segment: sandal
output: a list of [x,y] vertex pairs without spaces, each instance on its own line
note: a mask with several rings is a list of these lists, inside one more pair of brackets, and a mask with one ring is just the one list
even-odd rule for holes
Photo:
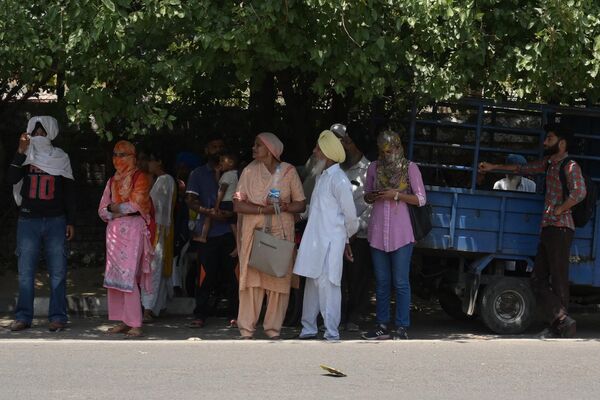
[[143,315],[143,319],[142,322],[144,323],[148,323],[153,322],[154,319],[154,315],[151,310],[145,310]]
[[143,337],[144,335],[141,329],[142,328],[132,328],[126,333],[126,337],[131,338],[136,338]]
[[121,323],[111,328],[106,331],[106,334],[113,334],[124,333],[128,333],[132,328],[123,323]]

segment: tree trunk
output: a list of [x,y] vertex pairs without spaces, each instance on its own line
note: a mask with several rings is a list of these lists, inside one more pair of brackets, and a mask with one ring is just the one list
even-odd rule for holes
[[250,135],[255,135],[261,132],[273,130],[275,110],[275,98],[276,94],[274,78],[274,74],[269,72],[260,74],[256,72],[250,82],[249,118],[250,122]]
[[349,118],[349,111],[352,104],[353,94],[353,89],[349,88],[347,93],[345,95],[341,95],[334,92],[332,96],[332,102],[330,111],[331,123],[341,123],[347,126],[350,123]]
[[294,71],[290,70],[278,72],[277,77],[278,86],[282,93],[285,100],[285,114],[284,129],[281,133],[288,147],[285,160],[296,165],[304,164],[310,155],[318,134],[321,131],[315,127],[315,117],[312,111],[312,106],[315,100],[311,95],[310,88],[311,78],[307,76],[302,76]]

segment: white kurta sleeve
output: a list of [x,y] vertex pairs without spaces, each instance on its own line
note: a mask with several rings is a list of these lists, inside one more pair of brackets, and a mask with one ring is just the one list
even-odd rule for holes
[[358,231],[360,222],[357,217],[356,208],[353,197],[352,189],[348,180],[344,179],[337,182],[334,188],[336,197],[340,205],[344,218],[345,226],[348,239],[354,235]]

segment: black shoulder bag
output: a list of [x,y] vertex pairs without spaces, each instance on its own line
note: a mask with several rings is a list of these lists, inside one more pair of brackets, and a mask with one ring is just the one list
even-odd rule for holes
[[[431,217],[432,213],[432,206],[428,203],[422,206],[413,205],[407,203],[409,213],[415,241],[419,241],[426,237],[432,229]],[[408,185],[410,190],[409,193],[414,194],[411,185],[409,176]]]

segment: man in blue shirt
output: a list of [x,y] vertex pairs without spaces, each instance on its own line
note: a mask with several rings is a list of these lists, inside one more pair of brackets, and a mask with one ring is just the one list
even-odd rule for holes
[[[224,149],[224,140],[217,135],[208,137],[205,148],[207,163],[193,170],[188,180],[186,192],[186,203],[190,209],[198,213],[198,218],[194,221],[192,232],[191,248],[197,250],[199,266],[196,283],[196,306],[194,312],[195,319],[189,326],[197,329],[203,327],[210,311],[208,302],[210,294],[214,290],[221,279],[226,280],[228,292],[230,325],[235,326],[238,306],[238,285],[234,270],[235,266],[235,259],[230,256],[236,245],[228,220],[233,214],[227,212],[214,210],[218,193],[218,181],[216,168],[218,164],[220,155]],[[213,220],[206,243],[200,242],[199,239],[204,221],[208,215]]]

